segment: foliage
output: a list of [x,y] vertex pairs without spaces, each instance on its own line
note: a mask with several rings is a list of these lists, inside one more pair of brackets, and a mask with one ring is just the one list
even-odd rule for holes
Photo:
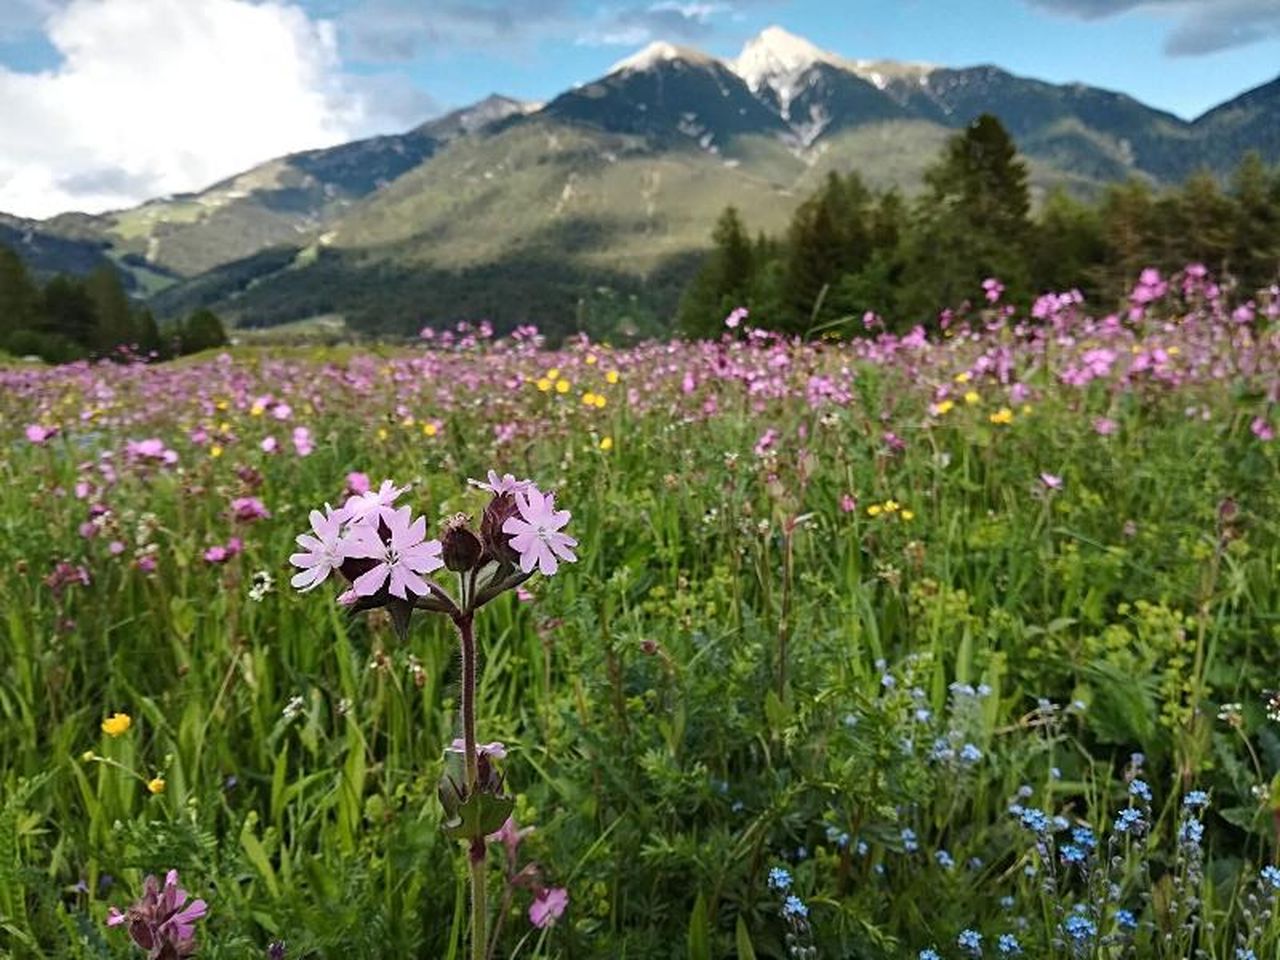
[[1136,179],[1109,187],[1095,205],[1084,204],[1057,188],[1032,217],[1028,170],[997,119],[983,114],[950,140],[924,177],[926,190],[909,205],[894,189],[877,195],[868,191],[858,173],[834,173],[796,210],[785,237],[758,245],[755,260],[733,272],[725,272],[738,240],[717,227],[713,250],[687,288],[679,325],[688,335],[715,336],[719,328],[706,319],[741,306],[768,318],[769,328],[791,333],[860,329],[865,314],[894,318],[900,329],[933,318],[937,304],[958,304],[987,277],[996,277],[1014,295],[1077,288],[1102,303],[1119,302],[1128,292],[1127,284],[1147,264],[1171,270],[1190,262],[1203,263],[1248,291],[1265,286],[1280,276],[1280,172],[1267,168],[1256,153],[1245,154],[1226,193],[1206,170],[1193,173],[1181,186],[1158,194],[1146,181]]
[[[485,503],[457,481],[496,463],[547,480],[573,508],[579,558],[548,588],[496,600],[479,633],[485,736],[504,741],[517,823],[535,828],[490,882],[499,957],[905,957],[930,948],[956,958],[980,935],[990,957],[1007,935],[1032,957],[1271,956],[1279,946],[1271,862],[1280,738],[1263,696],[1276,677],[1280,493],[1274,385],[1280,372],[1276,290],[1236,300],[1197,267],[1177,276],[1144,273],[1123,316],[1092,316],[1074,295],[956,310],[946,332],[800,341],[740,327],[716,340],[608,348],[580,338],[547,352],[529,331],[498,345],[468,330],[422,348],[224,353],[166,365],[78,364],[63,368],[0,367],[0,784],[0,951],[16,957],[123,958],[129,946],[102,924],[108,908],[136,898],[145,875],[173,868],[210,909],[199,930],[202,957],[254,957],[284,939],[289,957],[459,956],[466,891],[434,798],[443,748],[454,739],[458,667],[447,625],[425,621],[402,642],[385,616],[359,617],[284,587],[305,509],[341,499],[348,470],[413,480],[413,508],[441,522]],[[571,898],[556,926],[532,928],[525,869]]]

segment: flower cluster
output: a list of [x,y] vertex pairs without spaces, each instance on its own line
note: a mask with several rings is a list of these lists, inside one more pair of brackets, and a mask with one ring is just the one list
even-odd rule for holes
[[[469,518],[461,514],[447,520],[440,538],[428,539],[426,518],[397,503],[409,489],[387,480],[378,487],[351,495],[339,509],[328,506],[310,513],[311,531],[296,538],[301,550],[289,558],[300,571],[290,581],[301,591],[313,590],[336,572],[351,585],[339,600],[357,610],[388,606],[399,629],[404,629],[414,608],[459,615],[476,609],[506,590],[515,588],[536,571],[548,576],[556,573],[560,562],[574,562],[577,540],[563,532],[571,513],[556,508],[554,493],[542,493],[532,482],[489,471],[488,480],[471,482],[492,495],[476,532],[470,527]],[[428,577],[443,567],[459,575],[461,594],[458,603]]]

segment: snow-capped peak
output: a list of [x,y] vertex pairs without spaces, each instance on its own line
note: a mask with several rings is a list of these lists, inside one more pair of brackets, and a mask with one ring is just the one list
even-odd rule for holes
[[815,64],[822,63],[838,64],[841,58],[819,48],[809,41],[793,34],[779,26],[770,26],[746,44],[739,57],[733,64],[734,70],[747,84],[752,91],[757,92],[768,85],[776,89],[779,82],[794,78]]
[[614,64],[609,70],[610,74],[626,71],[643,71],[663,63],[679,60],[696,64],[710,64],[718,62],[715,58],[695,49],[676,45],[663,41],[655,41],[636,53]]

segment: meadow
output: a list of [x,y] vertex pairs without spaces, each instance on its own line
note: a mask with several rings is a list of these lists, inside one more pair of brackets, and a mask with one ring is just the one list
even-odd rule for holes
[[310,511],[394,481],[434,532],[460,512],[478,519],[489,497],[466,480],[508,471],[555,492],[578,556],[498,597],[478,615],[477,739],[505,744],[501,770],[515,809],[490,849],[486,882],[493,958],[1196,957],[1230,960],[1280,956],[1280,694],[1280,444],[1280,291],[1233,291],[1194,265],[1173,277],[1146,271],[1118,313],[1065,293],[1007,306],[995,280],[929,328],[895,335],[869,314],[856,335],[800,342],[762,331],[768,319],[731,314],[719,339],[611,347],[578,339],[548,350],[531,328],[499,341],[467,325],[409,348],[234,350],[161,364],[0,365],[0,954],[17,957],[180,956],[139,949],[115,917],[170,869],[208,908],[191,922],[201,958],[465,957],[468,871],[436,794],[458,724],[459,646],[447,619],[416,613],[403,637],[386,609],[353,614],[330,581],[304,595],[289,586]]

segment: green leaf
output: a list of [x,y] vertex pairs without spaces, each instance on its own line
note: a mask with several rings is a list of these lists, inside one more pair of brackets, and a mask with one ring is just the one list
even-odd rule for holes
[[703,894],[699,893],[697,897],[690,917],[688,935],[688,960],[711,960],[710,939],[710,934],[706,903]]
[[465,840],[482,839],[498,831],[510,815],[514,807],[514,798],[494,796],[490,794],[479,793],[469,798],[458,806],[455,816],[443,824],[446,834],[452,838]]
[[736,920],[735,937],[737,960],[756,960],[756,956],[745,921],[740,914]]
[[768,690],[765,699],[765,714],[771,731],[775,734],[781,733],[788,723],[789,717],[789,711],[783,702],[773,690]]

